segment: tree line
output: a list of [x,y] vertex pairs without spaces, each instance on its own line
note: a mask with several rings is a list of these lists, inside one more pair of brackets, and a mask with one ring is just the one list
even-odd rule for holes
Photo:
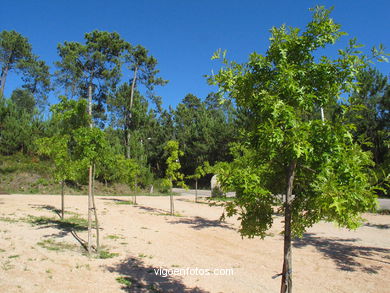
[[[91,122],[96,128],[101,130],[109,148],[105,150],[109,162],[99,164],[96,174],[97,179],[107,184],[124,180],[116,160],[123,156],[138,166],[137,185],[145,188],[157,178],[163,178],[167,167],[164,147],[169,140],[177,140],[184,155],[180,158],[182,170],[188,181],[195,172],[196,168],[207,162],[212,165],[218,162],[232,161],[233,156],[229,146],[239,138],[241,129],[252,127],[253,111],[232,102],[220,103],[217,93],[211,93],[202,99],[191,94],[186,95],[175,109],[162,107],[162,98],[155,94],[155,87],[164,85],[168,82],[159,76],[157,60],[141,45],[134,46],[124,40],[116,33],[97,31],[85,34],[85,43],[65,42],[57,46],[58,58],[54,65],[54,72],[50,73],[49,66],[35,54],[27,38],[16,32],[3,30],[0,34],[0,64],[1,68],[0,89],[0,152],[6,156],[21,152],[30,155],[39,154],[37,139],[55,137],[59,133],[74,130],[74,125],[66,126],[58,121],[58,108],[72,100],[90,100]],[[377,182],[387,190],[389,167],[389,107],[390,99],[388,78],[371,66],[359,71],[355,78],[361,87],[346,91],[349,97],[347,101],[336,100],[323,107],[326,119],[335,119],[345,105],[351,106],[345,122],[355,125],[352,134],[363,148],[373,153]],[[4,97],[4,91],[8,75],[13,71],[22,79],[22,87],[14,89],[10,97]],[[47,97],[54,92],[62,92],[58,105],[53,105],[48,116]],[[207,185],[208,178],[200,178],[201,185]],[[314,115],[321,115],[318,108]]]
[[[46,145],[53,146],[65,136],[71,139],[73,131],[80,127],[86,127],[90,122],[96,129],[101,130],[107,145],[104,157],[107,162],[97,164],[96,178],[107,184],[124,180],[120,169],[119,158],[131,160],[139,171],[136,184],[144,188],[153,183],[154,178],[164,178],[167,165],[164,147],[169,140],[176,140],[185,154],[180,158],[184,175],[191,175],[199,165],[207,161],[212,163],[229,160],[230,156],[228,145],[236,138],[235,121],[236,110],[230,105],[219,105],[216,95],[211,93],[203,100],[191,94],[186,95],[176,108],[163,109],[161,97],[155,94],[155,87],[164,85],[168,82],[160,77],[156,59],[141,45],[133,46],[124,40],[116,33],[97,31],[85,34],[85,43],[65,42],[57,46],[59,60],[54,63],[54,72],[50,73],[48,65],[33,53],[32,46],[26,38],[14,31],[1,31],[0,38],[1,92],[0,111],[1,122],[0,150],[3,155],[11,155],[20,152],[30,155],[43,154],[39,150],[39,138],[51,139],[52,143]],[[13,90],[11,97],[4,97],[4,91],[8,74],[12,71],[21,77],[22,86]],[[82,101],[87,101],[86,112],[91,111],[91,121],[79,113],[75,116],[72,111],[80,112]],[[85,174],[71,170],[67,180],[85,181]],[[47,107],[49,94],[61,92],[58,104]],[[69,155],[73,152],[69,142],[66,150]],[[78,173],[78,179],[73,174]]]

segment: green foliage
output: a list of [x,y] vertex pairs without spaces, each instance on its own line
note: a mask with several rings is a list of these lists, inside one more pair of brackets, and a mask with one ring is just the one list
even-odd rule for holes
[[184,175],[180,171],[181,165],[179,161],[179,157],[183,155],[183,152],[179,148],[179,143],[173,140],[169,140],[165,146],[164,149],[166,153],[167,157],[166,163],[167,163],[166,175],[162,185],[165,186],[169,186],[171,190],[174,181],[178,186],[186,187],[184,181]]
[[178,140],[184,153],[181,159],[183,167],[183,172],[187,175],[194,174],[197,167],[207,161],[213,164],[218,161],[229,160],[228,144],[234,140],[236,136],[234,127],[231,120],[233,117],[233,108],[226,104],[221,106],[216,100],[215,95],[211,94],[203,101],[191,94],[188,94],[177,107],[173,113],[174,117],[174,130],[176,139]]
[[384,76],[376,70],[372,68],[368,68],[357,75],[357,80],[360,85],[359,91],[354,91],[349,99],[350,110],[347,114],[348,121],[354,124],[355,128],[352,132],[355,139],[359,140],[365,150],[370,150],[373,154],[373,158],[376,164],[375,169],[377,176],[376,180],[378,184],[386,190],[385,194],[390,192],[389,184],[390,172],[390,147],[389,149],[390,134],[389,130],[390,126],[390,116],[389,112],[390,106],[390,86],[388,82],[388,78]]
[[[286,194],[287,186],[286,175],[292,162],[296,163],[296,173],[293,188],[294,198],[291,203],[292,213],[292,235],[301,237],[304,230],[320,220],[333,221],[344,227],[355,228],[361,223],[360,213],[374,208],[376,203],[374,189],[370,184],[368,170],[373,165],[369,154],[362,151],[352,138],[351,129],[346,123],[342,112],[334,121],[320,121],[315,112],[321,107],[335,103],[342,93],[358,88],[355,82],[356,76],[366,64],[367,58],[358,51],[359,46],[353,39],[346,50],[339,50],[339,57],[333,60],[327,57],[315,58],[316,51],[336,42],[344,34],[329,16],[330,11],[318,6],[314,11],[312,20],[303,32],[296,28],[279,27],[271,30],[270,45],[265,55],[252,52],[247,63],[242,64],[227,61],[223,53],[223,66],[217,75],[209,78],[210,83],[219,85],[221,93],[228,93],[230,98],[234,99],[238,107],[248,110],[251,114],[247,128],[242,131],[241,142],[232,148],[234,162],[230,165],[220,169],[220,179],[223,187],[236,190],[237,200],[226,205],[227,216],[238,214],[241,220],[240,232],[244,236],[252,237],[256,236],[265,237],[273,222],[273,207],[279,205],[282,212],[285,208],[277,194]],[[219,58],[222,52],[218,52],[213,58]]]
[[148,90],[151,95],[150,97],[155,104],[158,110],[161,111],[161,99],[158,97],[152,94],[153,90],[156,85],[164,85],[168,82],[157,76],[160,70],[156,69],[157,64],[157,60],[152,56],[148,56],[148,51],[143,46],[139,45],[134,47],[128,44],[126,52],[124,56],[124,62],[128,67],[134,74],[131,82],[138,82],[144,85]]
[[9,71],[17,69],[21,69],[23,61],[29,60],[32,56],[31,47],[27,39],[20,34],[15,31],[8,31],[4,30],[0,32],[0,64],[1,70],[0,87],[0,95],[3,95],[7,75]]
[[56,73],[57,82],[62,85],[73,95],[78,95],[87,99],[89,86],[92,86],[92,98],[96,103],[93,108],[95,121],[105,120],[104,111],[104,104],[109,96],[113,94],[120,75],[121,55],[126,46],[125,42],[120,38],[119,34],[95,30],[95,31],[85,34],[85,45],[77,42],[66,42],[58,45],[58,53],[61,59],[56,63],[57,69]]
[[119,253],[112,253],[107,250],[100,250],[98,255],[97,257],[101,259],[106,259],[115,257],[119,255]]
[[121,276],[122,277],[117,277],[116,280],[119,284],[121,284],[125,286],[125,288],[130,288],[132,286],[133,280],[133,279],[129,277]]
[[[15,94],[11,100],[0,99],[0,151],[4,154],[13,154],[20,151],[26,153],[27,153],[33,150],[32,141],[34,136],[39,136],[41,132],[42,123],[34,118],[30,111],[34,110],[30,108],[22,108],[30,102],[28,102],[24,105],[22,99],[17,98]],[[25,96],[23,92],[23,98],[31,96]]]

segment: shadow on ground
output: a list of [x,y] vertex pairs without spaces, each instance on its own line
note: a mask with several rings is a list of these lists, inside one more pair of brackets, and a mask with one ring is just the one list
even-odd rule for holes
[[[80,245],[86,249],[86,241],[79,237],[77,232],[84,231],[88,230],[88,223],[86,219],[81,218],[75,213],[66,212],[64,218],[65,219],[61,219],[61,211],[53,206],[49,205],[29,205],[34,208],[39,209],[44,209],[52,212],[56,214],[59,218],[43,217],[34,217],[30,216],[28,219],[28,222],[35,226],[39,226],[39,229],[52,228],[58,229],[58,233],[53,233],[49,235],[45,235],[44,237],[49,237],[62,238],[70,233],[80,244]],[[72,214],[69,216],[68,214]]]
[[366,223],[363,225],[371,228],[382,229],[390,229],[390,225],[386,224],[378,224]]
[[[307,246],[313,246],[326,257],[334,261],[338,269],[351,272],[360,270],[367,273],[377,274],[382,269],[383,265],[389,265],[390,263],[387,257],[390,253],[390,249],[364,246],[357,246],[352,244],[358,240],[356,239],[330,238],[320,237],[313,233],[305,233],[302,239],[298,239],[293,242],[293,246],[296,248],[301,248]],[[375,263],[374,265],[369,265],[363,264],[363,260],[368,260]]]
[[107,267],[108,271],[119,273],[121,276],[116,280],[123,285],[122,288],[125,292],[139,293],[148,292],[178,292],[201,293],[205,293],[209,292],[197,287],[193,288],[187,287],[181,280],[169,276],[165,277],[161,274],[156,274],[157,268],[145,265],[142,261],[135,258],[128,258],[122,262],[113,266]]
[[210,220],[202,217],[196,216],[197,217],[189,218],[183,218],[167,222],[173,224],[185,224],[196,230],[198,230],[215,227],[233,230],[235,230],[235,229],[227,224],[222,222],[218,220]]

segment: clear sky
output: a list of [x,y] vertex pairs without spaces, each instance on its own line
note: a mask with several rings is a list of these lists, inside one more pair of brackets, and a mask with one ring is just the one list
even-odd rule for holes
[[[268,45],[269,29],[273,26],[279,26],[284,23],[288,25],[303,28],[312,16],[308,9],[317,5],[334,6],[332,17],[342,25],[342,30],[350,34],[339,44],[344,47],[349,37],[357,37],[359,42],[366,45],[365,50],[382,42],[390,53],[390,22],[389,18],[390,0],[343,0],[335,1],[291,0],[287,1],[235,0],[115,0],[108,1],[98,0],[16,0],[8,1],[2,0],[0,15],[0,30],[15,30],[28,38],[33,47],[33,51],[49,64],[54,73],[53,62],[57,60],[57,44],[66,41],[76,41],[83,42],[84,33],[97,29],[117,32],[126,40],[135,45],[140,44],[147,48],[152,55],[159,61],[160,76],[169,81],[168,85],[156,88],[156,93],[163,97],[163,107],[174,106],[188,93],[192,93],[203,99],[213,88],[207,85],[204,75],[210,74],[212,69],[216,70],[219,64],[209,59],[218,48],[227,49],[229,59],[241,62],[246,61],[248,54],[254,51],[264,53]],[[9,97],[11,92],[20,82],[14,75],[10,75],[7,81],[5,94]],[[390,66],[387,62],[376,65],[383,74],[390,75]],[[56,103],[54,93],[49,102]]]

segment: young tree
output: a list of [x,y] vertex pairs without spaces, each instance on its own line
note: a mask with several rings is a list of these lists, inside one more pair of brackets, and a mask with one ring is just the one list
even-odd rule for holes
[[[125,43],[117,33],[104,32],[95,30],[95,31],[85,34],[86,43],[85,45],[75,42],[66,42],[62,45],[58,45],[58,52],[61,58],[56,64],[59,70],[56,73],[58,82],[73,92],[78,92],[80,96],[88,98],[88,112],[91,118],[90,123],[91,133],[86,133],[91,140],[97,132],[93,129],[93,107],[92,100],[98,101],[94,108],[95,108],[94,118],[98,119],[104,111],[104,104],[107,98],[114,89],[119,79],[120,73],[120,60],[121,54],[125,47]],[[92,236],[91,232],[92,226],[92,211],[95,211],[95,219],[97,222],[96,211],[93,207],[94,201],[92,188],[93,174],[93,165],[89,165],[88,212],[88,251],[91,252],[91,244]]]
[[166,176],[164,181],[167,186],[169,186],[170,192],[170,214],[174,216],[174,206],[173,195],[172,190],[173,182],[185,188],[184,180],[183,182],[184,176],[180,171],[181,165],[179,161],[179,157],[183,155],[183,152],[179,148],[179,142],[172,140],[167,142],[164,148],[167,156],[166,165],[167,163]]
[[89,118],[86,111],[87,107],[87,104],[85,100],[73,101],[75,100],[68,100],[65,96],[60,96],[60,103],[52,106],[51,110],[53,114],[52,121],[57,127],[58,132],[49,137],[38,139],[35,142],[38,148],[38,153],[49,156],[54,161],[54,176],[56,181],[61,183],[61,218],[64,219],[64,188],[66,180],[77,180],[83,168],[77,162],[77,158],[74,153],[74,134],[76,130],[88,126]]
[[207,161],[202,165],[198,166],[195,170],[194,174],[192,175],[187,176],[188,179],[194,179],[195,181],[195,202],[199,201],[198,200],[198,180],[207,174],[211,168],[208,162]]
[[[219,85],[221,90],[228,93],[238,106],[248,110],[251,114],[240,143],[232,149],[235,159],[233,163],[220,174],[222,186],[234,189],[237,195],[235,201],[227,204],[226,209],[228,217],[239,213],[241,220],[240,232],[243,236],[264,238],[273,221],[273,206],[280,205],[280,209],[284,214],[284,257],[281,288],[281,292],[292,292],[292,275],[291,238],[297,236],[302,236],[306,228],[321,220],[332,221],[343,227],[356,228],[362,220],[359,214],[374,208],[376,204],[374,189],[370,184],[370,178],[367,172],[372,163],[370,154],[365,152],[354,142],[350,133],[351,127],[345,123],[343,115],[334,121],[318,119],[317,110],[339,99],[342,93],[349,92],[355,87],[355,76],[364,66],[367,60],[357,49],[359,47],[353,39],[346,50],[339,50],[339,57],[333,60],[327,57],[316,57],[316,51],[336,42],[344,34],[340,30],[340,26],[329,17],[330,11],[322,7],[316,7],[313,11],[313,19],[308,24],[305,31],[301,32],[298,28],[272,28],[269,48],[264,56],[253,52],[246,64],[229,63],[223,55],[224,66],[217,75],[209,79],[211,83]],[[284,194],[283,202],[275,195]],[[218,58],[220,54],[213,56]]]

